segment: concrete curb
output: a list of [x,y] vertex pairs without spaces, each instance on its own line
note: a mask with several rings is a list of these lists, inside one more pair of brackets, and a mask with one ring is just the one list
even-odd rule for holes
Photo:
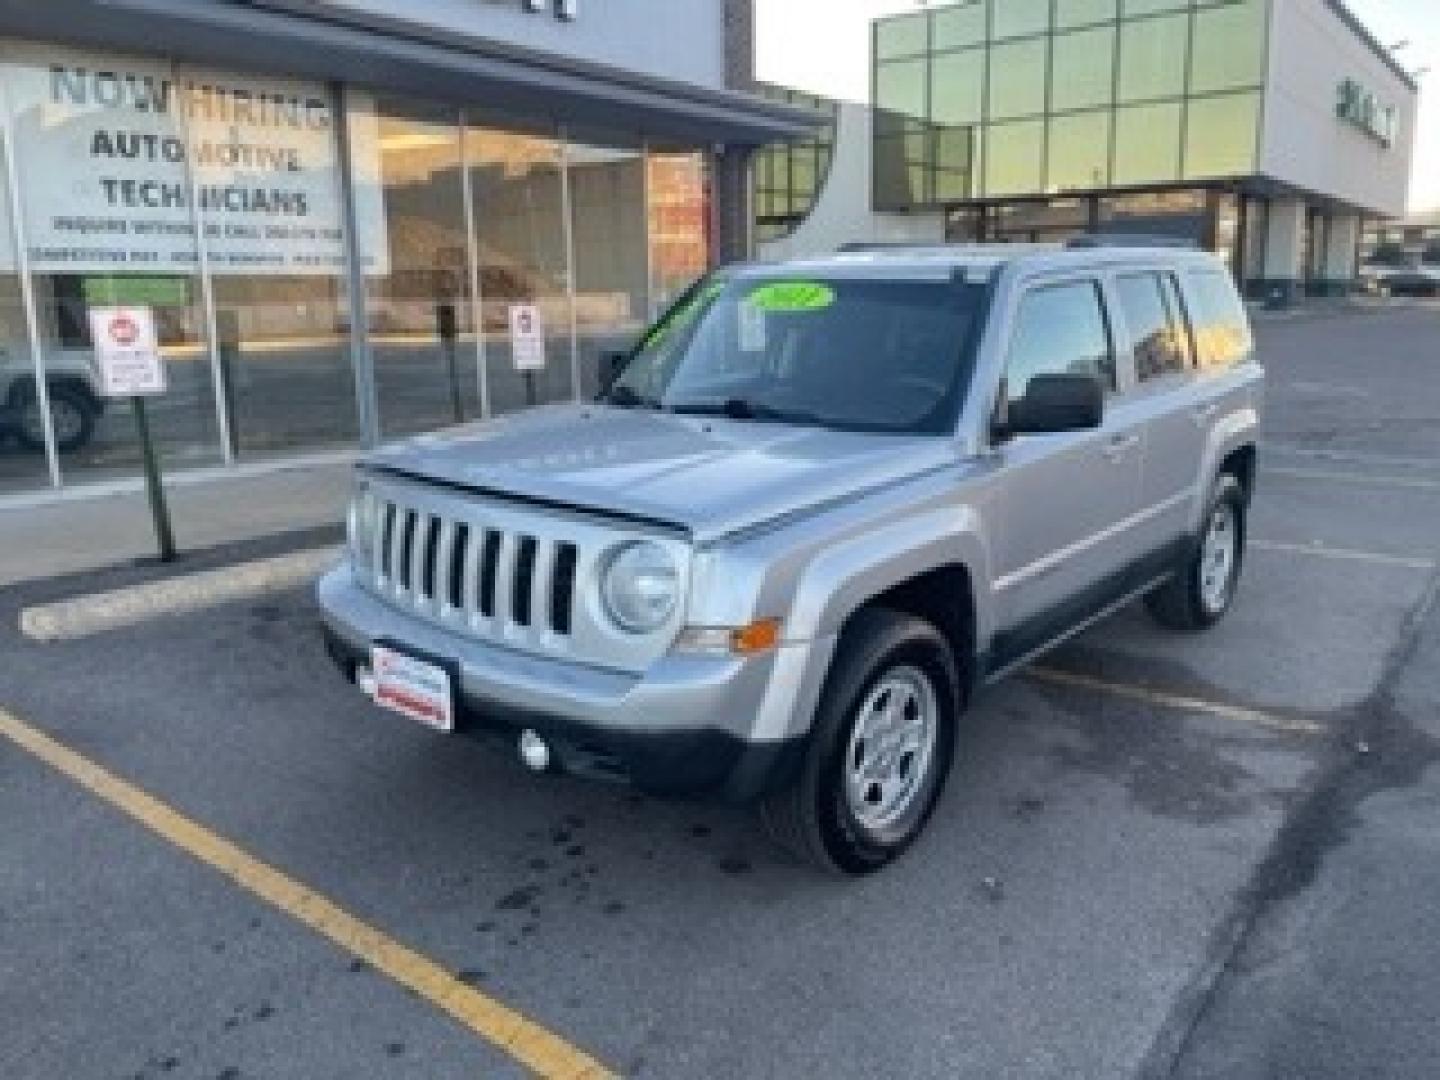
[[160,616],[189,613],[212,606],[293,588],[317,577],[336,562],[341,550],[335,547],[323,547],[216,569],[22,609],[19,620],[21,634],[35,641],[48,642],[70,640],[129,626]]

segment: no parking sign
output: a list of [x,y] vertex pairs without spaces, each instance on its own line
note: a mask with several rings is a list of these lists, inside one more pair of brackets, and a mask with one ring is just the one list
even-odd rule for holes
[[153,311],[148,307],[109,306],[91,308],[89,314],[92,340],[100,377],[101,394],[116,397],[163,394],[167,389],[165,370],[158,349]]

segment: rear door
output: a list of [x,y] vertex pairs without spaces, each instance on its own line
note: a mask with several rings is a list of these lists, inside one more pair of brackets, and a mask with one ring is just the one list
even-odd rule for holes
[[1004,391],[1011,401],[1023,396],[1029,379],[1041,373],[1088,373],[1100,381],[1108,394],[1104,426],[1094,431],[1014,437],[999,447],[999,526],[994,587],[1000,630],[995,646],[997,665],[1014,661],[1090,614],[1105,601],[1135,551],[1127,528],[1139,505],[1143,430],[1121,400],[1122,380],[1100,279],[1088,276],[1031,285],[1015,302],[1006,357]]
[[1111,282],[1123,339],[1134,370],[1135,382],[1131,395],[1144,423],[1146,445],[1142,475],[1137,538],[1146,556],[1152,557],[1159,572],[1167,550],[1188,530],[1188,515],[1205,448],[1204,410],[1197,407],[1196,384],[1198,379],[1193,344],[1180,295],[1177,275],[1169,270],[1139,269],[1116,273]]

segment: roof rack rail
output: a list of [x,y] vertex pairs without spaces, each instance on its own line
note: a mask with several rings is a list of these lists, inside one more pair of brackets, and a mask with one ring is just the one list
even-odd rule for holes
[[1131,248],[1162,248],[1199,250],[1200,246],[1196,241],[1186,238],[1152,234],[1096,233],[1088,233],[1070,238],[1064,245],[1069,249]]
[[953,249],[956,245],[941,241],[850,241],[842,244],[836,249],[837,253],[845,254],[892,251],[939,250]]

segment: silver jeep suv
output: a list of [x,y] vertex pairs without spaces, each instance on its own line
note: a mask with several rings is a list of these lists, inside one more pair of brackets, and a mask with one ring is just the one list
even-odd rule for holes
[[1231,605],[1241,567],[1263,387],[1246,315],[1222,263],[1196,250],[1094,247],[967,247],[858,252],[792,263],[724,268],[695,286],[644,336],[599,402],[551,407],[412,440],[379,451],[359,466],[345,561],[318,585],[332,657],[375,700],[440,731],[502,733],[529,767],[624,779],[647,790],[757,800],[775,837],[820,865],[856,874],[879,869],[917,837],[941,793],[971,693],[1138,596],[1165,627],[1192,632],[1216,622]]

